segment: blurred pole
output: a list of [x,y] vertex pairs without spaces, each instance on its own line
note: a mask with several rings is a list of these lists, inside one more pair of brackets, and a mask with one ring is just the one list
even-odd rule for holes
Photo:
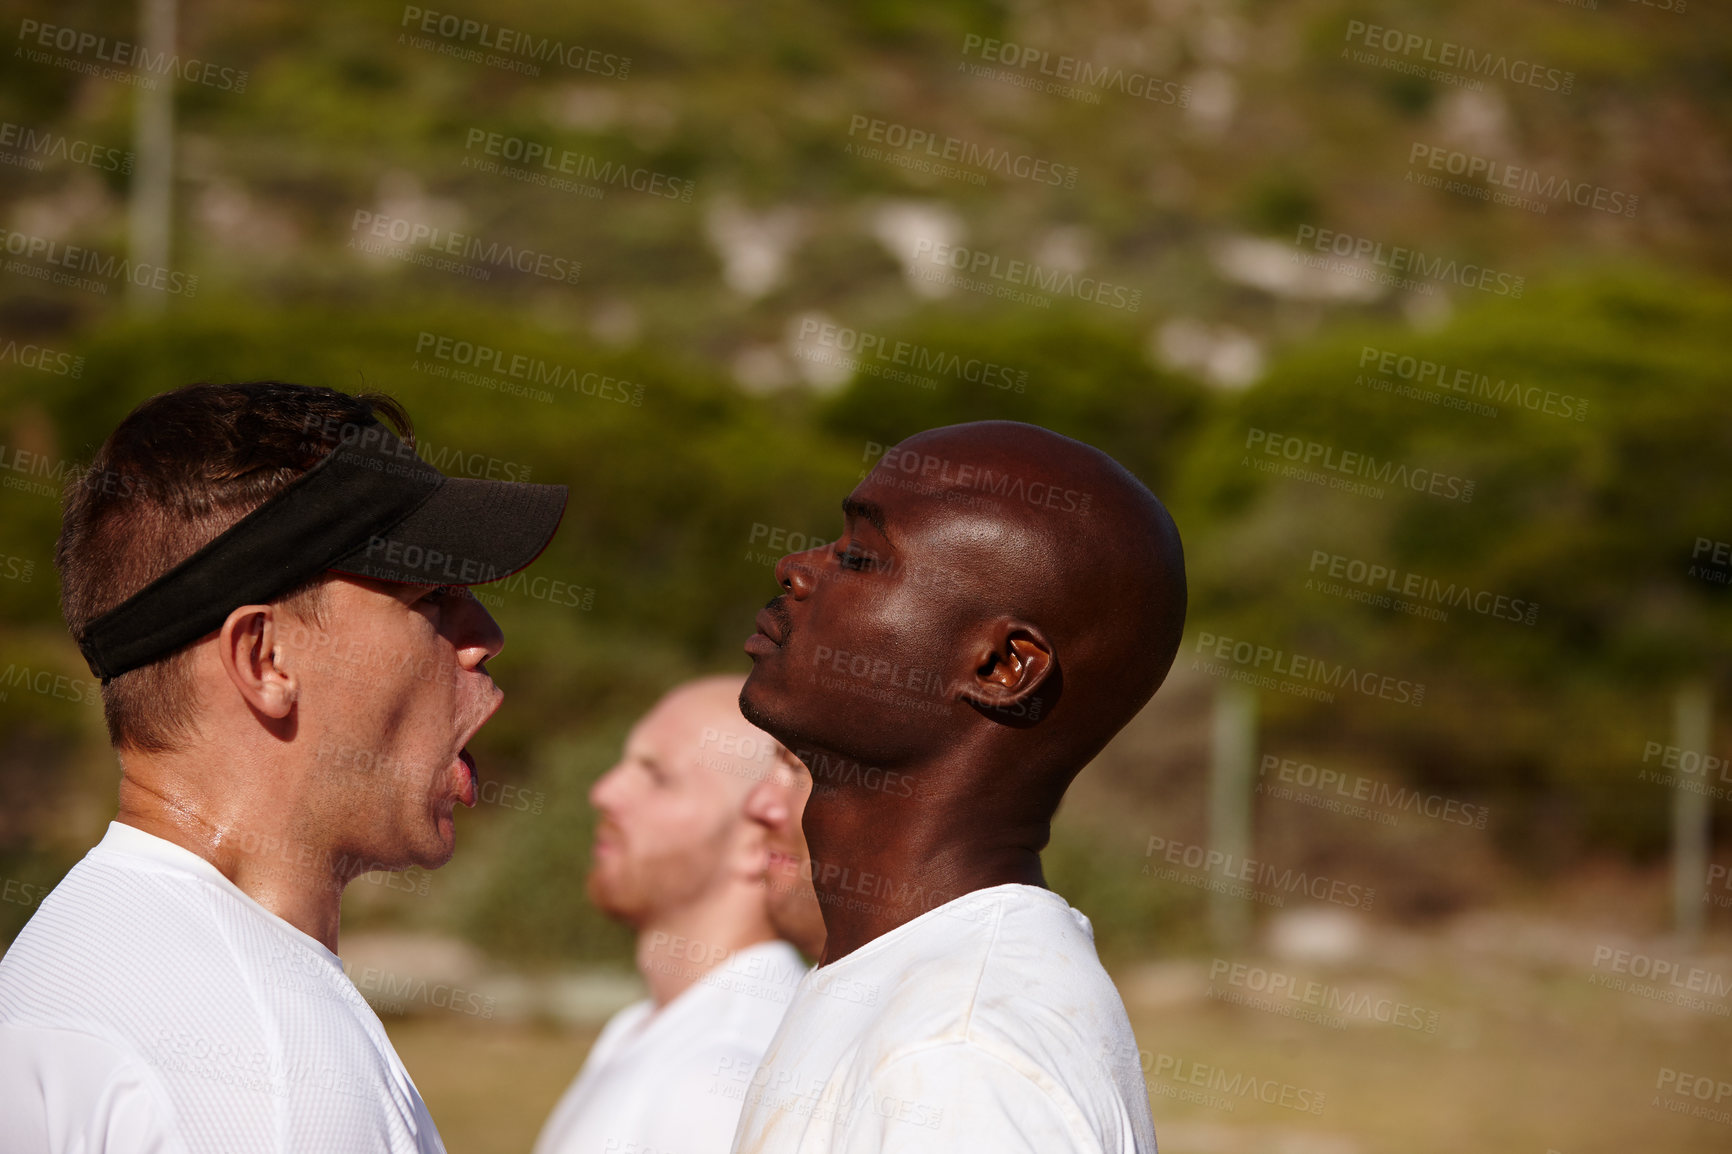
[[[131,180],[128,216],[129,256],[134,266],[168,267],[171,249],[173,158],[173,90],[175,73],[152,76],[152,86],[135,85],[134,144],[135,165]],[[174,56],[176,36],[176,0],[140,0],[140,43],[147,60]],[[128,282],[128,304],[133,310],[153,314],[162,311],[166,303],[166,293],[139,285],[138,280],[149,282],[150,277],[136,277]]]
[[[1684,941],[1695,941],[1703,926],[1703,889],[1707,865],[1710,830],[1706,772],[1700,781],[1682,772],[1675,772],[1673,816],[1674,928]],[[1711,744],[1711,695],[1706,682],[1688,682],[1678,688],[1674,701],[1674,728],[1672,744],[1682,751],[1696,750],[1705,763]],[[1704,787],[1695,791],[1686,787],[1697,784]]]
[[[1235,867],[1248,856],[1251,843],[1251,810],[1253,791],[1258,703],[1255,690],[1235,682],[1227,682],[1217,691],[1214,708],[1209,806],[1210,851],[1222,852]],[[1245,899],[1211,890],[1209,896],[1209,921],[1211,934],[1217,946],[1230,949],[1243,945],[1249,934],[1251,909]]]

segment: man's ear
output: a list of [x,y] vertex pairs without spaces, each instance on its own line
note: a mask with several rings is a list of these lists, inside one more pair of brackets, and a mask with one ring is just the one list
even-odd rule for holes
[[242,606],[232,611],[218,632],[218,653],[224,669],[234,687],[257,713],[274,720],[288,718],[298,694],[299,685],[295,676],[283,668],[280,662],[280,623],[276,606],[256,604]]
[[1042,689],[1056,687],[1057,659],[1051,644],[1039,628],[1021,619],[1001,618],[991,624],[974,658],[974,672],[967,682],[962,698],[999,721],[1031,723],[1038,720],[1044,710]]
[[756,821],[743,816],[739,819],[736,835],[726,857],[724,868],[732,872],[735,877],[761,883],[769,864],[769,849],[766,829]]

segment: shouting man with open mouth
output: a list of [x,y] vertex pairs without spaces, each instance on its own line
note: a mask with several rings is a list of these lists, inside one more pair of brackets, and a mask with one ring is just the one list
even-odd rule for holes
[[378,1019],[346,976],[336,950],[343,887],[366,871],[441,867],[454,852],[454,806],[476,803],[475,763],[465,747],[503,700],[486,666],[504,644],[500,628],[465,587],[507,576],[532,562],[552,537],[565,507],[565,487],[446,477],[415,455],[405,413],[391,400],[276,382],[192,386],[149,399],[123,420],[68,492],[57,556],[65,618],[101,688],[106,723],[122,769],[118,813],[102,839],[50,894],[0,961],[0,1107],[6,1151],[151,1151],[178,1154],[443,1151],[438,1132]]

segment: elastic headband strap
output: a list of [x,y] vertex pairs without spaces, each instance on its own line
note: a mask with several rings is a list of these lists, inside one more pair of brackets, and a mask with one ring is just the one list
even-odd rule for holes
[[267,602],[324,570],[363,543],[395,527],[430,498],[447,479],[380,424],[359,425],[359,436],[346,441],[312,468],[173,569],[89,624],[77,642],[92,672],[105,682],[168,654],[220,627],[235,607]]

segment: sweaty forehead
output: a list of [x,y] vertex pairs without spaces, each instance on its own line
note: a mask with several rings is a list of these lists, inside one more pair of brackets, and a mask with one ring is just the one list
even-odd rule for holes
[[1069,536],[1067,521],[1086,519],[1098,498],[1099,485],[1089,483],[1090,469],[1071,467],[1045,443],[1020,447],[980,437],[947,436],[941,431],[917,436],[887,449],[867,478],[844,503],[844,512],[877,525],[895,543],[899,536],[925,536],[939,529],[967,525],[977,534],[1009,531],[1017,535]]

